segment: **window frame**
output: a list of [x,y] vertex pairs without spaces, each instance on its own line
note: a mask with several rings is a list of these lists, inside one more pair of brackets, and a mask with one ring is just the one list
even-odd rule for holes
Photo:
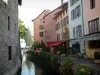
[[60,34],[57,34],[57,41],[60,41]]
[[73,37],[74,39],[76,34],[75,27],[73,27],[73,28]]
[[99,28],[100,22],[99,23],[99,18],[95,18],[97,19],[94,19],[88,22],[88,26],[89,34],[92,34],[100,32]]
[[95,0],[90,0],[90,9],[94,9],[95,7]]
[[8,46],[8,60],[11,61],[12,59],[12,46]]
[[10,16],[8,16],[8,29],[10,32]]
[[43,32],[39,32],[39,36],[42,37],[43,37],[44,33],[43,35]]

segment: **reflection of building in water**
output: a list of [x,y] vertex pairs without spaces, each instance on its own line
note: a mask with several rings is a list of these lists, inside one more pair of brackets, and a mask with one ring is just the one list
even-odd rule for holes
[[26,59],[26,55],[24,53],[23,56],[22,67],[22,71],[21,75],[35,75],[35,68],[34,63],[33,63]]

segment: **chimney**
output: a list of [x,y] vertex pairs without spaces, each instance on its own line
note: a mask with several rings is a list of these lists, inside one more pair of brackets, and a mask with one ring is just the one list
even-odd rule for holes
[[61,0],[61,6],[63,4],[63,0]]

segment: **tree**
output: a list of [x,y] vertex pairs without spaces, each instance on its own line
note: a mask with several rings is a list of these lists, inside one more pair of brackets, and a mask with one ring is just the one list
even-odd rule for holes
[[20,37],[22,39],[24,39],[25,34],[25,30],[26,32],[27,30],[24,24],[23,25],[24,22],[20,19],[19,18],[18,27],[19,25]]
[[24,40],[25,38],[26,46],[27,46],[31,47],[33,44],[33,42],[31,32],[29,28],[28,28],[26,32],[25,30],[25,35]]

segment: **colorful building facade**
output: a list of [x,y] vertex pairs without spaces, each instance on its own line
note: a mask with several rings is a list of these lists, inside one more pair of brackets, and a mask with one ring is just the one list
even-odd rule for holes
[[44,17],[45,19],[44,27],[45,29],[45,42],[53,42],[57,41],[57,40],[56,36],[57,38],[56,33],[55,24],[55,20],[53,19],[55,16],[55,14],[61,10],[59,6],[58,8],[57,8],[49,13],[49,14]]
[[69,29],[68,24],[69,24],[68,13],[68,3],[66,3],[66,4],[62,9],[62,10],[57,13],[56,12],[56,16],[54,18],[56,22],[55,26],[56,24],[56,31],[57,41],[66,40],[70,39],[69,38],[69,35],[68,30],[66,33],[66,29]]
[[83,39],[85,40],[85,46],[86,54],[89,56],[87,57],[93,58],[94,56],[94,52],[99,51],[100,51],[100,32],[99,34],[100,30],[100,5],[99,7],[100,3],[100,0],[85,0],[83,1],[84,3],[83,7],[84,5],[84,35],[85,35]]
[[45,41],[45,37],[44,32],[45,31],[44,26],[44,18],[43,17],[49,13],[49,11],[45,10],[35,19],[31,21],[33,21],[34,29],[34,41],[40,42],[44,42]]
[[84,50],[84,41],[80,41],[79,39],[84,36],[83,29],[84,22],[83,19],[83,0],[68,0],[68,4],[69,16],[69,33],[70,47],[72,48],[72,52],[75,53],[82,53]]

